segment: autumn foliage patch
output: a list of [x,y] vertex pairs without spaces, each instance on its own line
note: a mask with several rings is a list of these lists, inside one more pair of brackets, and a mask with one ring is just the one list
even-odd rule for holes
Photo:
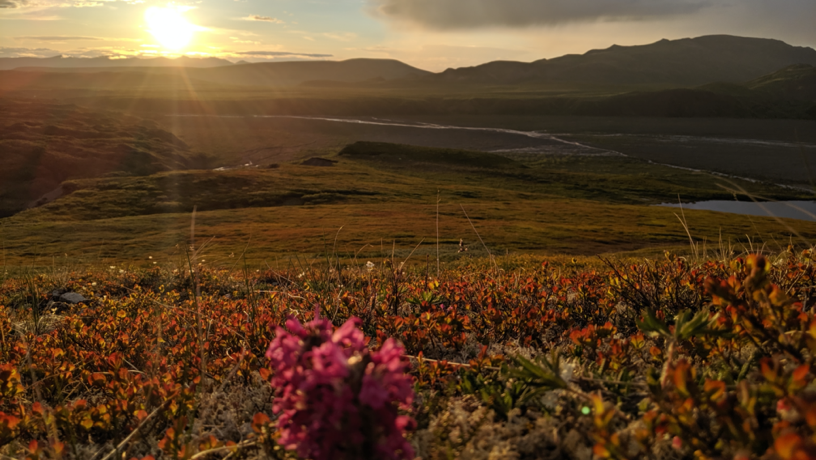
[[[812,252],[786,253],[694,262],[669,254],[662,261],[611,262],[585,267],[524,259],[502,267],[476,263],[446,270],[436,279],[423,268],[409,269],[390,263],[298,271],[232,272],[199,266],[194,273],[167,269],[122,269],[11,277],[0,284],[0,455],[13,458],[163,458],[180,459],[257,458],[500,458],[505,459],[574,458],[802,459],[816,457],[814,262]],[[70,306],[52,300],[51,289],[79,292],[89,302]]]

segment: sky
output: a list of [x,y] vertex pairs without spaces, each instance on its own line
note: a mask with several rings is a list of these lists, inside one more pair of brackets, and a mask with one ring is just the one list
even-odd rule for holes
[[675,39],[714,34],[725,34],[778,39],[794,45],[816,47],[816,0],[201,0],[172,2],[149,0],[0,0],[0,57],[109,56],[201,55],[248,61],[326,59],[339,60],[358,57],[397,59],[420,68],[433,71],[474,65],[495,60],[530,61],[619,45],[649,44],[664,38]]

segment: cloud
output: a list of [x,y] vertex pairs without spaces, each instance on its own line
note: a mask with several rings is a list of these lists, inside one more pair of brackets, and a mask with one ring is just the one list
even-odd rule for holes
[[29,40],[49,42],[62,42],[66,41],[89,40],[103,40],[97,37],[79,36],[19,36],[14,38],[17,40]]
[[325,58],[332,57],[332,54],[321,54],[299,53],[290,52],[272,51],[242,51],[240,52],[233,52],[234,55],[242,56],[263,57],[272,57],[276,58],[281,57],[289,57],[312,58]]
[[4,47],[0,46],[0,58],[29,57],[53,57],[61,54],[59,51],[47,48],[31,48],[9,47]]
[[357,34],[350,32],[344,33],[323,33],[322,35],[330,39],[338,41],[347,42],[357,38]]
[[573,22],[588,22],[602,20],[633,20],[677,16],[696,12],[708,6],[712,0],[368,0],[370,10],[375,16],[398,22],[439,30],[493,27],[521,27],[541,25],[554,25]]
[[250,15],[245,17],[239,18],[240,20],[253,21],[259,21],[268,22],[276,24],[283,24],[284,21],[271,17],[267,16],[255,15]]
[[39,10],[51,8],[73,8],[95,7],[102,6],[109,2],[122,1],[129,4],[140,3],[144,0],[0,0],[0,9],[12,9]]
[[230,39],[234,42],[232,43],[240,44],[259,45],[263,44],[259,41],[253,40],[246,40],[236,37],[230,37]]
[[[113,59],[119,59],[129,57],[140,57],[153,56],[157,54],[156,50],[144,49],[134,49],[126,47],[110,46],[91,48],[81,48],[65,50],[57,50],[46,48],[4,47],[0,46],[0,57],[51,57],[58,56],[78,58],[90,58],[107,57]],[[163,55],[174,57],[179,55],[172,53],[159,53]]]
[[65,19],[59,16],[53,15],[46,16],[40,15],[36,15],[17,14],[13,15],[0,15],[0,20],[30,21],[59,21]]

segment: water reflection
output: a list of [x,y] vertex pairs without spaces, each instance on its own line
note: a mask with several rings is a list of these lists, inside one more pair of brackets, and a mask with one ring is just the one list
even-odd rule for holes
[[[746,202],[719,200],[712,200],[693,203],[682,203],[683,209],[706,210],[739,214],[757,216],[774,216],[782,218],[788,218],[811,221],[816,221],[816,202],[812,201],[790,201],[768,202]],[[677,203],[664,203],[659,206],[663,206],[679,208],[681,206]]]

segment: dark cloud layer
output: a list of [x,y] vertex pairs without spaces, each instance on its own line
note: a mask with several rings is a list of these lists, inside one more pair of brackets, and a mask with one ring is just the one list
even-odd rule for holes
[[434,29],[461,29],[496,26],[514,27],[540,25],[554,25],[563,23],[600,20],[624,20],[654,18],[682,15],[696,12],[708,5],[710,0],[369,0],[370,5],[376,15],[393,20],[411,23]]

